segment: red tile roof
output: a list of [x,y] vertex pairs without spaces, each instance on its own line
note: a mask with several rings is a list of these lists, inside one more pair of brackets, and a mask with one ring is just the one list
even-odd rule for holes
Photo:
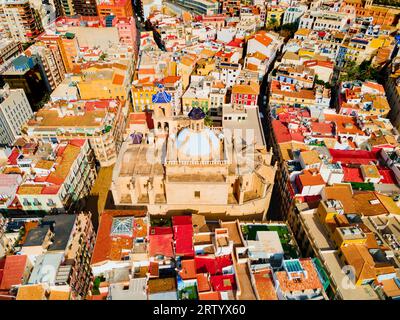
[[168,76],[164,78],[160,81],[163,83],[175,83],[181,79],[181,76]]
[[231,266],[232,264],[232,259],[230,255],[226,255],[217,257],[205,255],[206,256],[204,256],[199,255],[195,257],[196,267],[197,274],[198,273],[209,273],[212,275],[218,274],[222,274],[222,270],[224,267]]
[[5,290],[10,289],[12,285],[17,285],[22,284],[22,280],[24,273],[26,265],[27,259],[27,255],[14,255],[12,256],[7,256],[5,262],[3,272],[3,276],[1,282],[0,289]]
[[11,165],[17,165],[17,159],[19,155],[19,152],[17,148],[14,148],[11,153],[9,157],[8,158],[8,163]]
[[255,285],[258,295],[260,298],[260,300],[278,300],[276,292],[274,285],[274,281],[272,275],[272,271],[270,270],[261,270],[254,273],[254,279]]
[[186,260],[182,260],[181,264],[182,268],[179,274],[183,280],[190,279],[195,279],[196,277],[196,267],[195,260],[193,259],[190,259]]
[[191,216],[173,216],[172,221],[174,234],[175,246],[175,254],[177,255],[190,256],[194,256],[193,237],[193,229]]
[[221,300],[221,296],[220,292],[216,291],[217,292],[200,292],[199,295],[199,300]]
[[244,41],[243,39],[239,39],[237,38],[233,40],[226,45],[228,46],[239,47],[243,47],[243,43]]
[[300,134],[302,133],[293,133],[289,132],[289,130],[281,121],[277,120],[273,120],[272,123],[273,130],[277,141],[279,143],[292,142],[290,141],[304,142],[304,137]]
[[346,182],[364,182],[360,168],[356,168],[344,166],[342,166],[343,168],[344,176],[343,181]]
[[265,46],[269,46],[270,43],[271,45],[272,39],[268,36],[264,30],[262,30],[258,32],[250,39],[254,39],[256,40]]
[[123,75],[115,74],[113,79],[112,84],[117,85],[122,85],[124,80],[124,76]]
[[210,284],[208,280],[208,277],[206,273],[199,273],[196,275],[198,292],[200,292],[209,291],[211,288]]
[[122,249],[132,249],[133,242],[133,238],[111,236],[111,230],[113,219],[114,217],[123,216],[133,216],[142,217],[146,214],[144,210],[105,210],[101,215],[100,223],[98,229],[96,241],[92,257],[91,263],[93,264],[109,260],[116,261],[120,260],[122,256]]
[[154,276],[158,277],[159,275],[159,263],[157,262],[150,262],[149,268],[149,272],[151,276]]
[[296,282],[294,279],[290,279],[288,273],[285,271],[279,271],[274,274],[279,282],[281,290],[285,293],[289,293],[293,291],[311,290],[318,289],[323,289],[317,272],[310,258],[305,259],[300,259],[299,261],[302,267],[306,272],[305,274],[301,274],[299,279]]
[[316,122],[312,122],[311,125],[311,129],[313,133],[317,133],[323,135],[333,135],[334,126],[332,123]]
[[137,112],[133,113],[133,112],[129,114],[129,123],[132,124],[145,124],[146,122],[146,113],[144,112]]
[[86,143],[86,140],[84,139],[73,139],[69,141],[69,144],[74,146],[81,147]]
[[150,229],[149,240],[149,255],[151,256],[162,255],[168,257],[174,257],[173,244],[173,237],[172,228],[168,227],[153,227]]
[[210,282],[214,291],[221,291],[236,290],[236,282],[235,275],[233,274],[229,274],[225,275],[217,275],[211,276]]
[[379,168],[378,166],[378,170],[381,176],[383,176],[383,177],[380,181],[380,183],[387,184],[397,184],[397,181],[395,175],[391,169],[387,168]]
[[343,164],[370,164],[371,161],[377,161],[380,150],[376,151],[356,150],[345,150],[329,149],[329,151],[332,157],[332,162],[336,163],[340,161]]
[[300,183],[300,189],[303,190],[301,189],[305,186],[310,186],[325,185],[325,182],[320,174],[314,171],[308,170],[303,170],[305,171],[301,174],[297,176],[298,179]]

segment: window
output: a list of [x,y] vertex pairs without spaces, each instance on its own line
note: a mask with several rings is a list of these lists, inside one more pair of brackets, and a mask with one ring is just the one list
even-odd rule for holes
[[195,198],[199,199],[200,197],[200,191],[195,191],[194,194]]

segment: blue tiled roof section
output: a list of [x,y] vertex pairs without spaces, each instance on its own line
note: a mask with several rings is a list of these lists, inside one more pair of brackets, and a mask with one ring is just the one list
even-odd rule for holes
[[188,117],[193,120],[197,120],[204,119],[206,115],[205,115],[204,111],[200,108],[196,108],[198,107],[194,108],[189,112]]
[[152,96],[152,102],[155,103],[170,103],[172,99],[172,96],[168,93],[164,91],[160,91]]

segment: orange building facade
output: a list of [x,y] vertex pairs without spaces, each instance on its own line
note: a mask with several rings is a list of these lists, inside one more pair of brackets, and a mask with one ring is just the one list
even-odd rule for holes
[[365,18],[372,17],[374,25],[383,25],[396,26],[399,22],[400,14],[400,10],[398,9],[388,7],[371,5],[362,0],[344,0],[341,6],[340,11],[346,13],[355,13],[357,17],[361,17]]
[[117,17],[118,18],[128,18],[134,15],[133,14],[132,4],[130,0],[100,0],[97,5],[98,13],[101,18],[104,18],[109,15],[113,15]]

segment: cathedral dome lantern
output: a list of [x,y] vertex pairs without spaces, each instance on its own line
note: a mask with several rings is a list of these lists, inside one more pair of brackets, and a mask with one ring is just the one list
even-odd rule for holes
[[188,116],[190,120],[190,128],[195,131],[200,131],[204,129],[204,120],[206,116],[205,112],[200,108],[199,107],[195,107],[189,112]]

